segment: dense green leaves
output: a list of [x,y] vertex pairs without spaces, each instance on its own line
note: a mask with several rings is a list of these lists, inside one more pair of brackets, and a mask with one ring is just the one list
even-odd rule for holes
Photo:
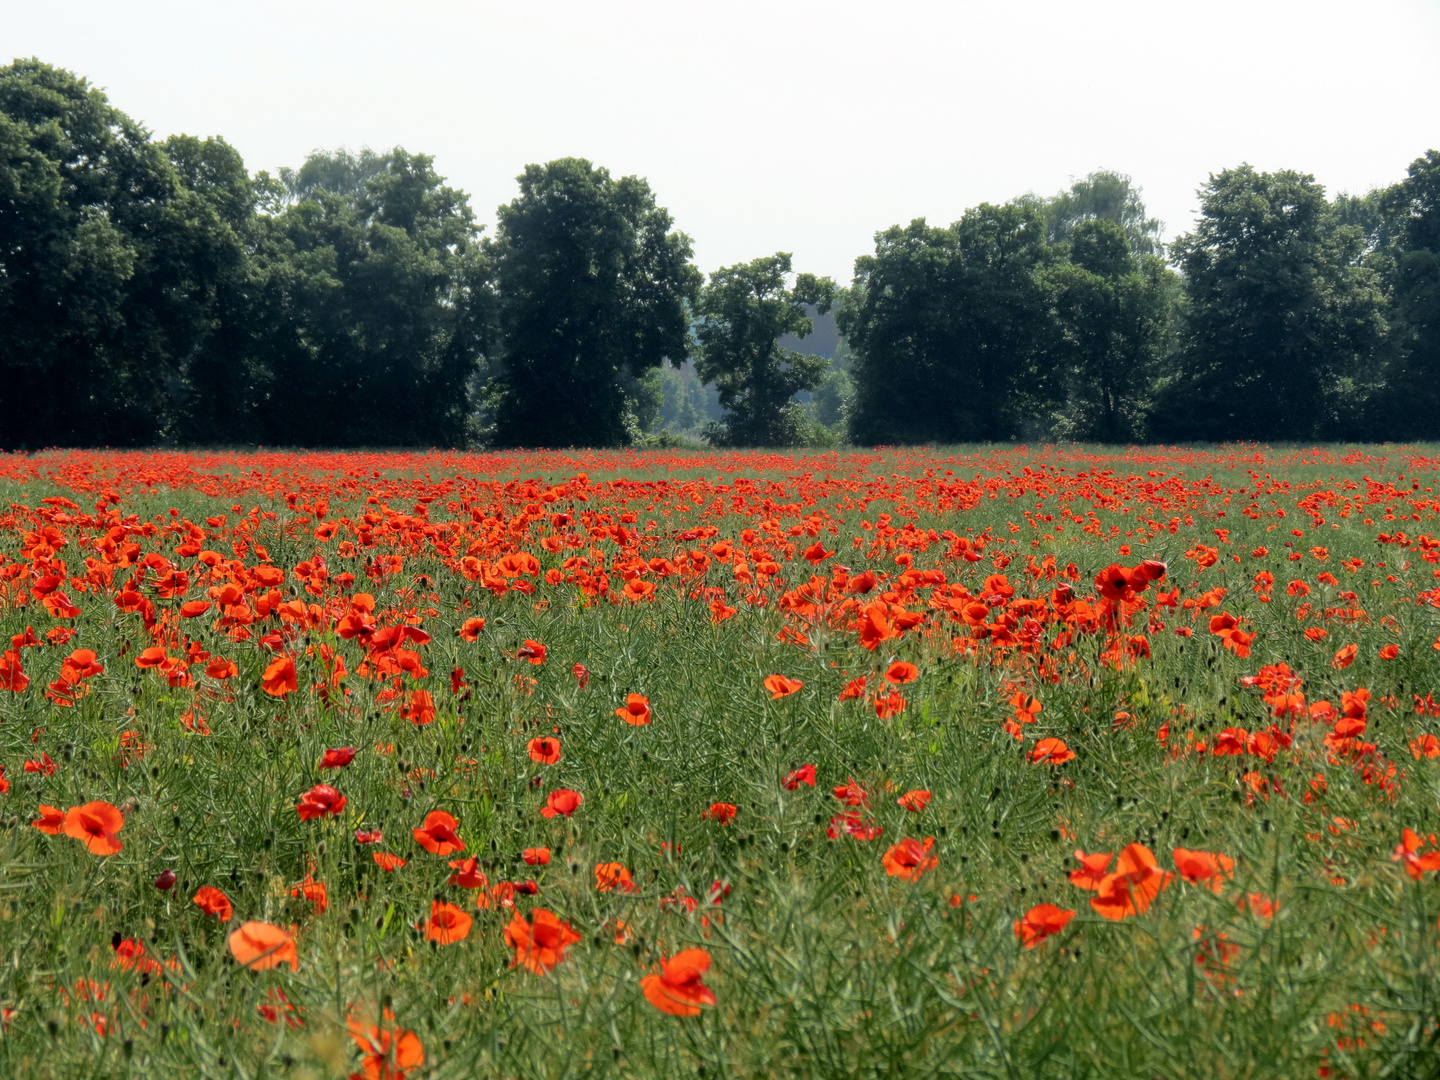
[[859,442],[877,443],[1006,439],[1017,433],[1026,403],[1044,395],[1047,381],[1040,368],[1046,304],[1034,271],[1051,257],[1040,215],[1033,207],[1012,204],[998,207],[986,204],[976,208],[951,227],[930,227],[922,218],[879,234],[875,254],[857,259],[855,283],[838,321],[855,352],[856,397],[851,416],[851,435]]
[[830,311],[836,292],[832,280],[800,273],[788,289],[785,281],[791,273],[791,255],[785,252],[715,271],[699,298],[696,334],[699,345],[695,368],[702,379],[715,385],[726,416],[712,431],[711,441],[720,446],[793,446],[805,441],[807,413],[795,399],[796,393],[815,390],[823,380],[829,363],[824,358],[780,347],[778,339],[787,333],[805,338],[814,327],[806,305],[813,305],[820,315]]
[[691,243],[683,233],[671,231],[672,219],[656,202],[647,182],[637,177],[611,178],[608,171],[581,159],[569,158],[527,168],[520,178],[520,197],[501,209],[497,236],[488,250],[494,260],[501,374],[499,379],[495,439],[502,446],[616,446],[627,441],[626,417],[640,391],[637,380],[667,359],[679,363],[688,353],[686,306],[695,296],[701,277],[690,263]]
[[1319,185],[1308,175],[1290,171],[1263,174],[1246,165],[1214,175],[1202,191],[1202,213],[1195,232],[1177,238],[1172,253],[1185,278],[1189,303],[1176,380],[1167,388],[1155,419],[1157,436],[1168,441],[1203,439],[1308,439],[1341,433],[1386,331],[1378,275],[1359,263],[1363,235],[1358,228],[1340,224]]

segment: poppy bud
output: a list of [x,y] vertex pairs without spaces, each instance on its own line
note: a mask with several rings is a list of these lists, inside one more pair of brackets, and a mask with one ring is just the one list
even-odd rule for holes
[[166,869],[154,880],[154,885],[157,890],[164,892],[171,890],[176,883],[177,878],[175,873],[172,870]]

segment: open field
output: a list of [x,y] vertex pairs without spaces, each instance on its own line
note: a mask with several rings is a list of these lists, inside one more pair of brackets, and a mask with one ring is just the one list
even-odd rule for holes
[[1408,1077],[1440,1075],[1440,684],[1440,556],[1437,448],[1044,450],[1006,447],[845,453],[217,454],[63,452],[0,458],[0,791],[0,1076],[466,1077]]

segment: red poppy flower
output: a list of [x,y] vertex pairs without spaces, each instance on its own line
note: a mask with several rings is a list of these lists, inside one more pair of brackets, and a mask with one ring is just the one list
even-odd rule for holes
[[467,642],[475,643],[485,627],[487,621],[483,618],[469,618],[463,623],[459,631],[459,636]]
[[517,653],[517,658],[528,660],[533,665],[538,666],[545,663],[547,650],[545,645],[527,638]]
[[283,697],[296,690],[298,686],[296,667],[292,658],[282,656],[273,661],[266,669],[262,678],[261,686],[264,691],[272,696]]
[[803,784],[812,787],[816,786],[816,773],[815,766],[808,763],[789,773],[782,781],[782,785],[788,790],[796,790]]
[[898,685],[902,685],[914,681],[918,678],[919,670],[917,666],[911,663],[902,661],[896,661],[889,666],[884,675],[885,681]]
[[906,837],[887,850],[881,858],[886,869],[887,875],[899,877],[912,883],[916,881],[927,871],[938,865],[938,857],[930,854],[934,844],[934,837],[928,837],[922,842]]
[[581,937],[569,924],[562,921],[554,913],[540,907],[531,910],[529,922],[518,911],[504,930],[505,942],[516,950],[511,967],[522,966],[539,975],[545,975],[563,960],[568,946],[580,941]]
[[458,820],[447,812],[439,810],[428,813],[422,826],[412,830],[414,838],[424,849],[433,854],[442,856],[463,850],[465,845],[456,832]]
[[406,865],[407,860],[391,853],[375,852],[371,856],[378,867],[387,872],[392,872]]
[[433,900],[430,918],[422,924],[425,939],[441,945],[452,944],[462,940],[468,935],[473,923],[473,917],[451,903]]
[[1056,738],[1046,738],[1040,740],[1027,755],[1032,764],[1045,764],[1059,765],[1074,759],[1077,755],[1070,750],[1063,740]]
[[182,618],[193,618],[202,615],[210,609],[212,605],[211,602],[202,600],[196,600],[183,603],[179,609],[179,613]]
[[801,689],[804,684],[801,680],[792,679],[776,673],[766,677],[764,681],[764,688],[770,692],[773,700],[779,699],[795,693]]
[[821,542],[818,541],[804,551],[804,558],[812,564],[818,564],[836,553],[831,550],[826,550]]
[[720,802],[716,802],[700,815],[703,820],[711,820],[723,826],[730,824],[738,813],[737,805]]
[[869,799],[868,792],[851,778],[847,776],[847,783],[833,788],[834,797],[851,807],[869,806]]
[[302,795],[297,808],[301,820],[306,821],[327,816],[338,816],[343,810],[347,801],[345,796],[332,786],[324,784],[317,784]]
[[331,748],[325,752],[319,765],[319,769],[343,768],[352,762],[356,756],[357,750],[352,747]]
[[227,937],[227,943],[234,958],[242,966],[254,971],[271,969],[288,962],[293,972],[298,970],[299,964],[296,943],[291,935],[279,927],[265,922],[250,921],[241,924]]
[[603,892],[618,890],[625,893],[637,892],[640,887],[633,882],[630,872],[623,864],[617,862],[597,863],[594,869],[597,890]]
[[1025,948],[1030,949],[1039,946],[1049,937],[1063,930],[1076,913],[1072,910],[1064,909],[1048,903],[1034,906],[1018,921],[1014,923],[1015,933]]
[[355,839],[358,844],[369,844],[382,842],[382,833],[380,829],[370,830],[357,829],[355,832]]
[[547,847],[537,847],[535,848],[527,848],[522,851],[522,860],[529,865],[548,865],[551,860],[551,850]]
[[116,838],[125,821],[119,809],[108,802],[94,801],[69,809],[64,818],[63,831],[66,836],[80,840],[93,855],[106,856],[119,852],[123,846]]
[[657,1009],[668,1014],[680,1016],[699,1015],[702,1005],[716,1005],[716,997],[712,990],[704,984],[703,979],[711,964],[710,954],[704,949],[685,949],[670,958],[660,958],[661,971],[657,974],[650,974],[641,980],[642,991],[647,1000]]
[[931,800],[932,796],[930,791],[921,789],[908,791],[896,800],[897,804],[909,812],[918,813],[924,810]]
[[1225,881],[1233,877],[1234,860],[1223,854],[1191,850],[1178,847],[1173,850],[1174,866],[1182,879],[1189,883],[1203,885],[1218,894],[1223,890]]
[[547,736],[531,739],[526,746],[530,758],[534,761],[544,764],[556,764],[561,758],[561,745],[559,739]]
[[545,807],[540,812],[542,816],[549,818],[562,815],[570,818],[583,802],[583,796],[578,792],[568,789],[558,789],[548,793]]
[[1119,921],[1132,915],[1144,913],[1161,890],[1168,886],[1174,875],[1158,869],[1153,853],[1143,845],[1133,842],[1121,851],[1115,872],[1104,875],[1097,889],[1097,894],[1090,902],[1093,909],[1107,919]]
[[648,698],[638,694],[632,693],[627,696],[625,705],[615,711],[615,715],[623,719],[629,724],[636,726],[647,725],[651,723],[651,712]]
[[227,895],[221,890],[215,887],[206,885],[201,887],[191,900],[206,913],[213,916],[221,923],[228,923],[233,915],[233,907]]

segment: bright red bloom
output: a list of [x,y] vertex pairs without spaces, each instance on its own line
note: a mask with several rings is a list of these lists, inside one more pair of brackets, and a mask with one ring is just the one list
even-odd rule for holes
[[532,761],[543,764],[556,764],[561,758],[561,744],[559,739],[548,736],[531,739],[527,745],[527,752]]
[[273,696],[284,697],[298,688],[296,665],[291,658],[282,656],[273,661],[266,669],[263,675],[261,685],[264,692]]
[[504,930],[505,942],[516,950],[510,966],[522,966],[538,975],[545,975],[564,959],[565,952],[569,945],[579,942],[582,938],[571,926],[546,909],[534,908],[529,921],[517,912]]
[[462,940],[469,934],[473,923],[473,917],[451,903],[433,900],[430,918],[423,923],[422,927],[426,940],[442,945],[452,944]]
[[546,646],[534,640],[526,639],[523,645],[517,652],[517,658],[528,660],[533,665],[538,666],[545,663],[547,651]]
[[568,789],[558,789],[548,793],[545,807],[540,810],[541,815],[548,818],[560,815],[571,817],[583,802],[583,796],[578,792]]
[[220,923],[228,923],[233,915],[233,906],[227,895],[220,889],[207,885],[200,888],[192,899],[205,913],[214,916]]
[[436,810],[428,813],[422,826],[412,830],[415,839],[424,849],[433,854],[443,856],[463,850],[465,846],[457,834],[458,820],[446,811]]
[[343,810],[347,801],[345,796],[332,786],[324,784],[317,784],[302,795],[297,808],[301,820],[306,821],[326,816],[338,816]]
[[123,846],[116,836],[124,824],[123,816],[118,808],[105,801],[94,801],[69,809],[64,818],[63,831],[65,835],[81,841],[93,855],[106,856],[119,852]]
[[1173,850],[1174,866],[1182,879],[1192,884],[1204,885],[1217,894],[1223,890],[1225,881],[1233,878],[1234,860],[1223,854],[1190,850],[1178,847]]
[[816,773],[815,766],[808,763],[789,773],[782,781],[782,785],[788,790],[796,790],[803,784],[812,787],[816,786]]
[[922,790],[912,790],[905,793],[896,800],[897,804],[909,812],[918,813],[924,810],[932,799],[931,791],[920,789]]
[[357,752],[353,747],[330,748],[325,752],[319,765],[319,769],[343,768],[353,761]]
[[647,725],[651,723],[651,712],[648,698],[639,694],[632,693],[627,696],[625,705],[615,711],[615,715],[623,719],[629,724],[635,726]]
[[912,883],[916,881],[927,871],[938,865],[938,857],[930,854],[934,844],[934,837],[926,837],[923,843],[907,836],[887,850],[881,858],[888,876],[896,876]]
[[1075,915],[1074,910],[1060,908],[1052,904],[1045,903],[1033,907],[1019,920],[1014,923],[1014,930],[1018,938],[1025,948],[1031,949],[1039,946],[1049,937],[1062,931]]
[[1040,740],[1032,749],[1027,756],[1032,764],[1042,764],[1059,765],[1074,759],[1077,755],[1070,750],[1063,740],[1056,738],[1046,738]]
[[548,865],[551,860],[551,850],[547,847],[537,847],[535,848],[527,848],[522,851],[522,859],[528,865]]
[[919,670],[917,666],[911,663],[902,661],[896,661],[889,666],[884,675],[885,680],[893,684],[900,685],[914,681],[918,678]]
[[771,694],[772,700],[783,698],[799,691],[804,685],[803,681],[776,674],[765,677],[764,686]]
[[1104,875],[1096,890],[1098,895],[1090,900],[1093,909],[1107,919],[1118,921],[1133,915],[1144,913],[1161,890],[1168,886],[1174,875],[1169,872],[1159,870],[1153,854],[1144,844],[1132,843],[1121,851],[1115,872]]
[[738,812],[738,807],[733,804],[716,802],[700,815],[703,820],[712,820],[723,826],[731,823]]
[[711,964],[710,954],[704,949],[685,949],[668,959],[660,958],[661,972],[644,977],[641,981],[642,993],[655,1008],[672,1015],[683,1016],[699,1015],[702,1005],[716,1005],[716,998],[712,990],[704,984],[703,979]]

